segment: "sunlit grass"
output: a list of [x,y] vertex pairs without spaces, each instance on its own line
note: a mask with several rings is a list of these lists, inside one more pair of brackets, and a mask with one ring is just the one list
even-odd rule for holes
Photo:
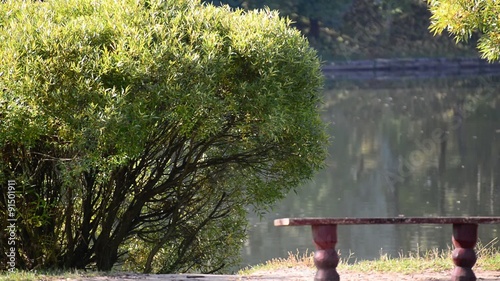
[[420,251],[410,252],[406,254],[401,253],[398,257],[391,257],[387,254],[383,254],[376,260],[369,260],[357,261],[354,263],[350,263],[344,262],[339,265],[339,269],[363,272],[386,272],[409,273],[429,271],[434,271],[436,272],[451,269],[453,265],[451,259],[451,249],[443,250],[434,249],[423,252]]
[[486,270],[500,271],[500,254],[499,239],[495,238],[487,244],[483,246],[479,242],[479,246],[477,248],[478,261],[476,264],[476,266]]
[[0,273],[0,280],[5,281],[44,281],[67,280],[75,280],[80,279],[83,277],[87,277],[104,276],[108,274],[100,272],[88,272],[73,270],[64,271],[58,270],[54,270],[52,271],[17,271],[12,273],[8,272],[4,272]]
[[[378,259],[374,260],[357,260],[354,254],[350,253],[346,256],[340,254],[340,261],[337,270],[342,271],[365,272],[387,272],[408,274],[418,272],[439,272],[453,269],[454,264],[451,259],[452,247],[444,250],[435,249],[424,251],[418,250],[414,252],[405,253],[401,253],[396,257],[392,257],[382,252]],[[246,275],[261,271],[276,270],[290,268],[301,267],[314,268],[313,253],[307,252],[303,254],[289,252],[288,258],[279,258],[273,259],[262,264],[240,270],[239,274]],[[495,239],[485,245],[478,243],[476,247],[476,251],[478,258],[477,262],[474,268],[480,268],[484,270],[500,270],[500,249],[498,246],[498,239]]]
[[253,273],[261,271],[275,270],[298,267],[306,267],[313,268],[314,266],[313,257],[313,253],[307,252],[302,254],[298,252],[295,253],[288,252],[288,258],[275,258],[265,262],[265,263],[253,266],[248,267],[243,269],[238,272],[239,275],[249,275]]

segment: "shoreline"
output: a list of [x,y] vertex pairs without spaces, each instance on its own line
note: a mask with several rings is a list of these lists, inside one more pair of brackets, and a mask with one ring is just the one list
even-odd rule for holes
[[477,58],[457,58],[453,59],[441,58],[416,58],[412,59],[402,58],[386,59],[358,60],[338,62],[327,62],[322,66],[322,70],[325,76],[331,79],[378,80],[383,79],[391,79],[408,77],[415,78],[424,78],[450,76],[466,76],[477,75],[500,74],[500,63],[491,63],[483,59]]

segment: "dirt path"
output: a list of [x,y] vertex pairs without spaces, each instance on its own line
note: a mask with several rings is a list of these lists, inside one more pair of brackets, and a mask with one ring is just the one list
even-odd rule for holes
[[[312,281],[314,278],[315,270],[311,268],[301,267],[296,268],[282,269],[274,271],[260,271],[247,276],[227,275],[210,275],[194,274],[154,275],[132,274],[120,274],[112,276],[106,276],[76,279],[59,279],[59,281],[71,281],[75,280],[90,281],[135,281],[139,280],[160,281],[254,281],[275,281],[279,280],[296,281]],[[444,281],[450,280],[450,272],[425,272],[406,275],[397,273],[370,273],[350,272],[340,271],[341,281],[365,281],[369,280],[386,281],[408,281],[412,280],[423,281]],[[500,271],[484,271],[476,268],[477,280],[488,281],[500,281]]]
[[[450,281],[450,272],[425,272],[406,275],[407,274],[391,273],[367,273],[339,271],[340,276],[342,281],[364,281],[368,280],[387,281],[407,281],[411,280],[426,281]],[[244,280],[260,280],[264,281],[281,280],[308,281],[312,281],[314,278],[315,270],[308,268],[295,268],[291,269],[281,270],[277,272],[259,272],[247,277],[250,279],[241,279]],[[477,279],[486,281],[500,280],[500,271],[483,271],[479,269],[475,271]]]

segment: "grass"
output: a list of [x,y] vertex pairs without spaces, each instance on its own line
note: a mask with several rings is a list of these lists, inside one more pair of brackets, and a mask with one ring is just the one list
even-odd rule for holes
[[[444,250],[432,249],[434,250],[411,252],[407,254],[402,254],[394,258],[382,253],[377,260],[364,260],[358,261],[352,253],[345,257],[341,256],[338,268],[339,271],[363,272],[390,272],[394,273],[437,272],[451,270],[453,266],[451,259],[452,248]],[[62,271],[32,272],[22,271],[14,273],[0,273],[0,280],[11,281],[48,281],[72,279],[77,279],[83,277],[101,276],[110,275],[107,273],[96,272]],[[289,253],[288,258],[281,258],[273,259],[262,264],[241,270],[238,274],[243,275],[249,275],[256,272],[302,267],[314,268],[313,257],[313,253],[296,253]],[[474,268],[480,268],[483,270],[489,270],[500,271],[500,249],[498,246],[499,239],[495,239],[484,245],[480,242],[476,247],[476,251],[478,258],[477,262]]]
[[[444,250],[435,249],[426,251],[419,251],[402,254],[394,258],[386,254],[381,254],[378,260],[364,260],[358,261],[351,252],[347,257],[340,256],[340,261],[337,270],[342,271],[365,272],[381,272],[402,273],[407,274],[417,272],[437,272],[451,270],[454,266],[451,258],[452,248]],[[303,254],[289,252],[288,258],[279,258],[268,261],[266,263],[246,268],[240,271],[239,274],[246,275],[261,271],[276,270],[297,267],[305,267],[314,268],[313,258],[313,254],[307,252]],[[497,245],[499,239],[495,239],[486,244],[478,243],[476,247],[476,252],[478,259],[474,268],[480,268],[483,270],[500,270],[500,249]]]
[[75,271],[77,270],[69,271],[63,271],[55,270],[53,271],[44,271],[40,272],[34,271],[19,271],[12,273],[4,272],[0,273],[0,280],[4,281],[47,281],[64,280],[79,279],[82,277],[89,277],[104,276],[108,274],[100,272],[95,272]]

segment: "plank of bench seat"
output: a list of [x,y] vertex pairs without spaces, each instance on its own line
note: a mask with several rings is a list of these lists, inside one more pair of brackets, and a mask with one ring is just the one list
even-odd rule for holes
[[495,224],[500,223],[500,217],[386,217],[364,218],[355,218],[347,217],[343,218],[325,217],[305,217],[301,218],[283,218],[274,220],[274,226],[289,226],[312,225],[337,225],[344,224],[342,225],[369,224]]

